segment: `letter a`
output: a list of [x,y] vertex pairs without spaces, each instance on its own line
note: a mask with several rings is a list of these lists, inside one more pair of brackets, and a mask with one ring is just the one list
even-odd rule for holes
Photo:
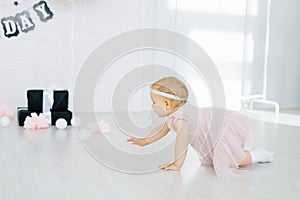
[[16,15],[15,19],[16,19],[18,23],[20,28],[21,28],[21,31],[26,33],[30,31],[34,30],[35,26],[35,25],[32,20],[28,11],[23,11],[23,12]]

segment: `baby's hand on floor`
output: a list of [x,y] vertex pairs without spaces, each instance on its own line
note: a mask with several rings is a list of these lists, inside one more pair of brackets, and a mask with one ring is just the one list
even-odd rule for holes
[[173,170],[177,171],[180,170],[181,167],[177,165],[173,162],[174,163],[160,165],[159,168],[166,171],[169,170]]
[[144,146],[147,145],[147,142],[145,138],[130,138],[126,140],[128,141],[126,142],[130,142],[134,145]]

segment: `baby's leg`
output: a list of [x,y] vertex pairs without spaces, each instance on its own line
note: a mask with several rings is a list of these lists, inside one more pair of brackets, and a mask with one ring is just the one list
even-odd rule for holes
[[240,167],[248,165],[254,163],[263,163],[270,162],[274,159],[273,158],[274,153],[272,152],[267,151],[262,148],[257,148],[257,149],[249,151],[248,150],[244,150],[245,158],[239,165]]
[[244,160],[240,163],[239,162],[239,167],[242,167],[253,163],[252,162],[250,151],[246,150],[244,150],[244,154],[245,156]]

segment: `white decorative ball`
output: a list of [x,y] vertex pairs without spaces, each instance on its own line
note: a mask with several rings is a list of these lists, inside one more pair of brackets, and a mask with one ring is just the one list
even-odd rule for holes
[[73,117],[75,118],[72,118],[71,123],[72,126],[76,127],[80,126],[81,122],[81,119],[77,117]]
[[10,121],[9,117],[5,116],[1,117],[0,118],[0,126],[3,127],[8,127],[10,123]]
[[61,130],[66,129],[67,125],[67,121],[65,119],[61,118],[57,120],[55,124],[57,129]]

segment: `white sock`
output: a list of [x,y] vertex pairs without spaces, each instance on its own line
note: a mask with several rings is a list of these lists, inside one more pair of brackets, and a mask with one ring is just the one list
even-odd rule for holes
[[266,151],[266,150],[262,148],[259,148],[249,151],[251,155],[252,163],[263,163],[270,162],[274,159],[273,158],[274,153],[269,151]]

